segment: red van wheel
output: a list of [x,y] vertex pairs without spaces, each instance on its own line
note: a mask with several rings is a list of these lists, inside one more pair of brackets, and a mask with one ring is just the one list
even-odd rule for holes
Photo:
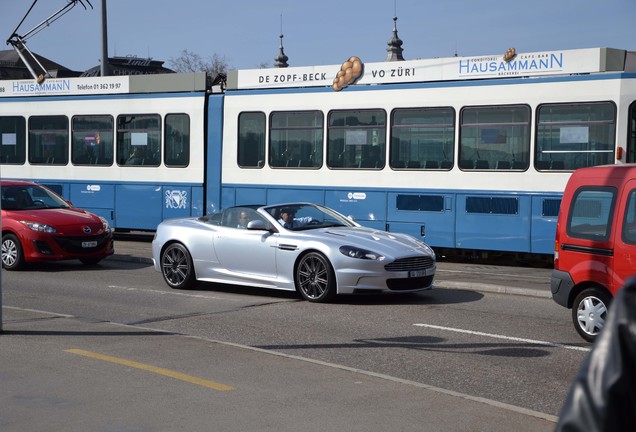
[[604,289],[598,287],[594,287],[583,290],[575,299],[572,309],[572,320],[579,335],[589,342],[593,342],[604,326],[607,318],[609,306],[612,298]]

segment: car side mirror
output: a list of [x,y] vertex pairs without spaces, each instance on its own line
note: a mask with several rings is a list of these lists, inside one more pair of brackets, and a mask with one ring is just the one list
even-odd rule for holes
[[262,230],[266,231],[268,230],[267,226],[264,221],[258,219],[256,220],[249,221],[246,227],[249,230]]

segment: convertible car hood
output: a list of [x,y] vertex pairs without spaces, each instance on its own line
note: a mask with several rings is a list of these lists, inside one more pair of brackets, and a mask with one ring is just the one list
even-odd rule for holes
[[385,253],[390,252],[395,255],[401,255],[410,250],[428,253],[421,242],[416,241],[409,237],[394,233],[362,227],[355,228],[326,228],[322,230],[325,234],[333,235],[342,238],[342,242],[375,250]]

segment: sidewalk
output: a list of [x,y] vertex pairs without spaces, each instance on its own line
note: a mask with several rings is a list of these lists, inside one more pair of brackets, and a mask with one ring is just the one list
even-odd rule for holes
[[[436,288],[466,290],[495,293],[529,296],[543,298],[551,298],[550,279],[552,270],[545,268],[522,267],[459,263],[440,261],[437,265],[437,272],[434,284]],[[151,235],[133,240],[115,238],[115,254],[108,259],[152,264]]]

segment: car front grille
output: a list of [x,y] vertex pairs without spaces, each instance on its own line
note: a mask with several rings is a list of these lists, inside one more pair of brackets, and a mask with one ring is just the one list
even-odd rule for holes
[[[91,253],[103,249],[110,240],[110,238],[107,233],[99,236],[69,237],[56,237],[55,241],[60,248],[65,251],[71,253]],[[98,243],[93,247],[82,247],[82,243],[91,241],[95,241]]]
[[427,269],[433,267],[434,263],[434,259],[431,257],[425,256],[416,257],[402,258],[385,265],[385,270],[393,272],[398,271],[405,271],[422,270]]

